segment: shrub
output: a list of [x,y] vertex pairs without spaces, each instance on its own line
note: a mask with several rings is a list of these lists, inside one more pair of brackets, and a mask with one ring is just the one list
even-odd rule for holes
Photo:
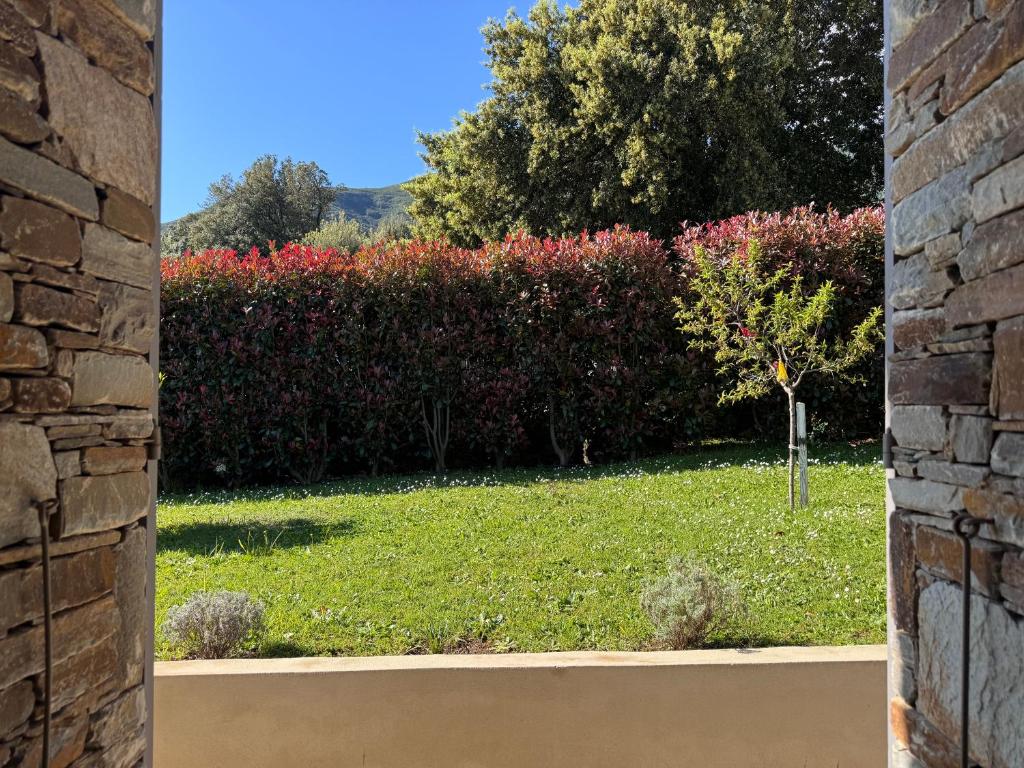
[[[801,209],[788,217],[757,215],[684,230],[672,254],[648,234],[621,228],[557,240],[517,234],[470,251],[443,242],[389,241],[351,253],[292,244],[268,254],[215,250],[162,261],[161,399],[166,477],[179,484],[316,481],[330,474],[448,468],[454,463],[578,462],[586,441],[590,458],[599,461],[637,457],[706,435],[748,436],[759,422],[775,428],[770,408],[744,412],[715,409],[720,384],[709,356],[688,349],[688,339],[674,327],[675,297],[687,295],[690,250],[700,244],[723,256],[759,234],[769,263],[787,263],[799,274],[832,271],[844,320],[848,302],[868,303],[881,279],[881,217],[871,210],[844,217]],[[860,390],[819,387],[809,407],[837,427],[833,437],[879,433],[881,422],[881,356],[867,370],[878,402]]]
[[195,592],[184,604],[170,607],[162,627],[165,637],[188,658],[210,659],[226,658],[238,655],[246,643],[256,638],[262,632],[264,608],[262,603],[254,600],[245,592],[220,591],[216,592]]
[[669,561],[667,574],[648,585],[642,593],[641,604],[655,628],[657,639],[674,649],[685,649],[701,645],[713,629],[721,627],[742,612],[737,587],[718,577],[701,564],[675,557]]

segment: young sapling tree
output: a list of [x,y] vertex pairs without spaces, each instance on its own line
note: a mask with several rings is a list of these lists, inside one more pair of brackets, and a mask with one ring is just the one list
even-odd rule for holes
[[794,456],[796,440],[796,399],[799,388],[810,374],[833,376],[851,382],[862,379],[851,369],[874,350],[881,335],[882,307],[876,307],[845,335],[830,328],[838,293],[830,280],[813,288],[786,266],[771,272],[764,265],[758,243],[753,241],[724,260],[714,259],[702,248],[694,249],[688,299],[677,298],[679,329],[692,337],[691,348],[713,352],[719,373],[731,384],[719,396],[719,403],[730,403],[764,396],[777,384],[787,395],[789,412],[789,505],[794,508]]

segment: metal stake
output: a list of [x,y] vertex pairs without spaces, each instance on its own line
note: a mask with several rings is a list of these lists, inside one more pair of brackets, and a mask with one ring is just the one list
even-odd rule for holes
[[972,556],[971,540],[979,532],[981,524],[990,521],[984,518],[979,518],[963,512],[954,518],[954,531],[960,537],[963,551],[962,568],[962,630],[961,649],[962,653],[961,664],[961,768],[971,768],[975,765],[970,761],[969,752],[970,654]]

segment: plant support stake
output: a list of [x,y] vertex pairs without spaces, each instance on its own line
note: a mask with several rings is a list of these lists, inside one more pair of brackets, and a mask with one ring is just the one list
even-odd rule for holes
[[972,552],[970,540],[978,534],[981,524],[990,520],[963,513],[957,516],[954,521],[954,530],[961,540],[963,553],[962,558],[962,621],[961,660],[961,753],[960,763],[961,768],[972,768],[976,765],[970,761],[969,750],[970,658]]
[[805,404],[799,401],[796,405],[797,429],[797,444],[799,460],[799,467],[800,501],[801,507],[807,507],[809,503],[807,436],[806,411]]

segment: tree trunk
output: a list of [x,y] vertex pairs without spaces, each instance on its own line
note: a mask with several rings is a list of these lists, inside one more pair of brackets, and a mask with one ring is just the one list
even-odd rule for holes
[[795,391],[791,389],[787,389],[789,412],[789,431],[788,454],[788,490],[789,506],[791,511],[795,509],[795,495],[794,491],[795,481],[795,461],[796,427],[795,398]]

